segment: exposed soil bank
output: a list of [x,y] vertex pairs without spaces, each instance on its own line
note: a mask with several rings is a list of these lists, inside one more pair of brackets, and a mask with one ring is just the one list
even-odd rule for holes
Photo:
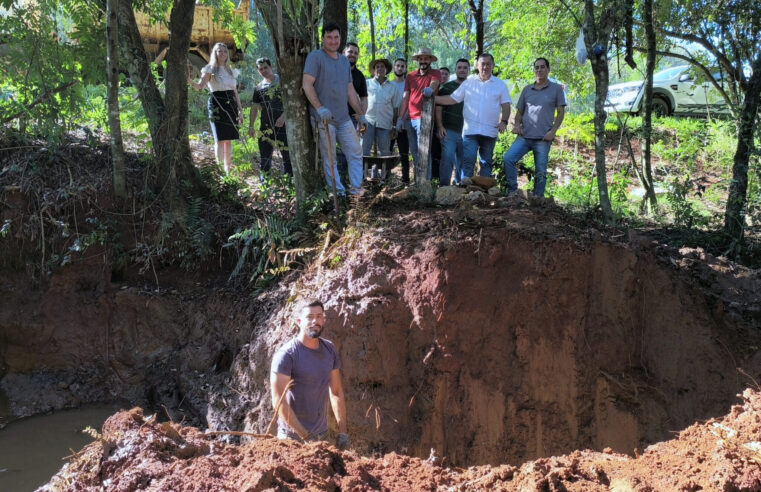
[[164,404],[176,422],[185,416],[212,429],[263,433],[272,416],[268,382],[271,355],[296,330],[289,322],[295,299],[306,295],[324,298],[328,312],[327,337],[335,341],[342,357],[350,433],[356,453],[380,456],[392,451],[424,458],[434,449],[445,465],[463,466],[520,462],[587,448],[628,453],[664,439],[698,420],[723,414],[749,381],[737,368],[761,381],[759,275],[692,250],[679,252],[646,239],[590,229],[550,204],[518,204],[502,210],[455,209],[375,214],[375,225],[351,230],[303,273],[260,299],[220,290],[165,270],[158,270],[163,290],[158,293],[115,281],[102,257],[55,272],[49,282],[35,287],[20,273],[2,277],[0,319],[3,371],[0,386],[8,398],[10,414],[17,416],[94,400],[121,397],[130,402],[147,402],[153,410]]
[[[252,306],[235,302],[246,295],[200,285],[191,279],[180,282],[175,274],[166,271],[159,273],[171,288],[158,292],[146,283],[146,287],[112,282],[109,266],[100,254],[94,264],[71,266],[55,273],[46,285],[36,286],[23,274],[3,276],[0,286],[0,296],[3,300],[0,315],[0,359],[2,363],[0,393],[5,395],[6,403],[0,410],[0,418],[9,420],[57,409],[75,407],[82,403],[118,400],[127,405],[139,403],[155,409],[164,404],[178,421],[184,416],[197,424],[203,424],[207,388],[213,378],[229,369],[235,350],[248,340]],[[256,305],[262,310],[266,302]]]
[[[738,367],[759,380],[758,290],[737,291],[743,282],[758,286],[758,273],[744,272],[744,279],[728,265],[690,250],[682,258],[658,260],[669,249],[639,237],[626,244],[614,243],[595,232],[564,223],[567,217],[548,204],[530,210],[412,212],[342,243],[331,250],[292,287],[292,297],[314,295],[327,301],[328,324],[325,336],[335,341],[340,351],[349,411],[349,429],[356,450],[363,454],[398,452],[426,458],[432,448],[454,465],[514,463],[585,448],[613,450],[626,453],[672,436],[698,419],[720,415],[750,380],[738,373]],[[269,324],[261,325],[233,365],[231,387],[212,398],[209,423],[213,428],[232,429],[244,419],[246,431],[263,432],[272,415],[268,386],[269,363],[274,350],[297,330],[287,322],[294,306],[285,306]],[[721,287],[731,279],[732,290]]]
[[259,439],[242,446],[214,441],[196,429],[166,422],[162,424],[144,416],[139,409],[118,413],[105,422],[100,438],[77,454],[42,490],[99,490],[104,487],[113,491],[144,490],[201,490],[230,491],[295,490],[484,491],[686,491],[703,490],[726,491],[752,491],[761,489],[761,395],[748,389],[743,395],[743,405],[735,405],[726,417],[688,428],[674,440],[651,446],[637,459],[607,450],[603,452],[577,451],[565,456],[538,459],[524,464],[519,468],[511,465],[471,467],[467,469],[439,466],[435,459],[425,461],[392,453],[373,460],[350,452],[342,452],[324,443],[303,444],[273,439]]

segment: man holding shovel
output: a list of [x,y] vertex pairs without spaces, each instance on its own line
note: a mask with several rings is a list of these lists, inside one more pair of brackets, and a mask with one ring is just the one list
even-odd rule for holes
[[345,195],[345,189],[340,180],[334,156],[336,139],[348,161],[350,188],[350,194],[361,195],[363,174],[362,151],[357,132],[348,111],[347,102],[359,116],[360,130],[368,123],[362,109],[359,98],[353,85],[350,64],[347,58],[338,52],[341,40],[340,28],[337,23],[329,21],[323,25],[323,48],[310,53],[307,57],[302,80],[302,87],[310,105],[310,113],[313,124],[317,127],[324,171],[328,185],[332,187],[336,194]]
[[325,440],[328,428],[327,419],[329,402],[336,419],[339,432],[336,441],[336,446],[341,449],[347,449],[350,445],[347,430],[345,401],[340,372],[341,364],[337,351],[332,342],[320,337],[326,321],[323,304],[318,300],[308,300],[301,304],[296,320],[300,329],[299,334],[281,347],[273,357],[270,378],[273,406],[278,414],[278,438],[283,439],[289,438],[305,442],[310,441]]

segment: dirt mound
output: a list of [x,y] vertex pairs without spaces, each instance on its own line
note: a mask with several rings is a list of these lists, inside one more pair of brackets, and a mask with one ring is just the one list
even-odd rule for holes
[[724,418],[694,425],[681,433],[678,438],[649,447],[642,455],[634,458],[612,452],[576,451],[569,455],[539,459],[524,464],[519,468],[508,465],[471,467],[467,469],[439,466],[435,457],[425,460],[391,453],[375,459],[362,457],[352,452],[342,452],[326,443],[303,444],[266,438],[240,445],[222,443],[194,428],[144,417],[139,408],[119,413],[108,419],[99,438],[74,456],[42,490],[89,490],[104,487],[110,490],[220,490],[243,491],[276,490],[484,490],[525,491],[555,490],[578,491],[616,491],[761,490],[761,393],[747,389],[742,395],[743,404],[734,406]]

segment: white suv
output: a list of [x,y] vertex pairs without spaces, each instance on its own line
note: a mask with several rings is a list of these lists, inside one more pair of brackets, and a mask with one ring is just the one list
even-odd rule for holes
[[[728,109],[724,100],[714,86],[708,81],[696,82],[688,65],[669,68],[655,74],[653,78],[653,113],[658,116],[668,116],[674,114],[687,114],[726,113]],[[609,86],[605,109],[608,113],[619,112],[636,113],[641,110],[644,92],[644,81],[631,82],[616,84]],[[713,75],[718,80],[722,79],[719,73]]]

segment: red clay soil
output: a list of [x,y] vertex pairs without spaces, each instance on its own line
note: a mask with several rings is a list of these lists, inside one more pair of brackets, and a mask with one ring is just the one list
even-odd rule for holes
[[[757,272],[741,271],[698,250],[676,251],[632,234],[628,244],[611,241],[595,229],[586,229],[551,205],[533,204],[492,211],[464,209],[402,213],[389,222],[378,216],[379,227],[365,227],[361,235],[349,234],[322,255],[290,288],[290,300],[314,295],[325,300],[328,319],[324,336],[334,341],[342,358],[350,434],[356,451],[368,456],[395,452],[426,459],[432,449],[454,466],[518,463],[581,449],[610,449],[627,454],[668,438],[697,421],[724,414],[738,392],[753,384],[738,368],[759,380],[758,290],[746,288],[760,285]],[[263,433],[272,416],[268,382],[272,353],[297,331],[290,322],[295,303],[286,301],[270,320],[254,328],[250,344],[239,352],[226,385],[211,392],[207,416],[209,428]]]
[[167,422],[157,423],[154,417],[145,418],[140,408],[121,412],[107,419],[99,439],[78,452],[41,491],[96,490],[123,491],[146,490],[202,491],[365,490],[415,491],[428,490],[581,491],[761,491],[761,395],[758,391],[748,389],[742,395],[742,405],[733,406],[725,417],[689,427],[672,440],[651,446],[636,458],[612,452],[575,451],[568,455],[537,459],[517,467],[508,465],[462,468],[438,466],[435,459],[424,460],[392,453],[374,459],[342,451],[324,442],[304,444],[289,440],[281,441],[268,437],[240,445],[219,442],[195,428]]

